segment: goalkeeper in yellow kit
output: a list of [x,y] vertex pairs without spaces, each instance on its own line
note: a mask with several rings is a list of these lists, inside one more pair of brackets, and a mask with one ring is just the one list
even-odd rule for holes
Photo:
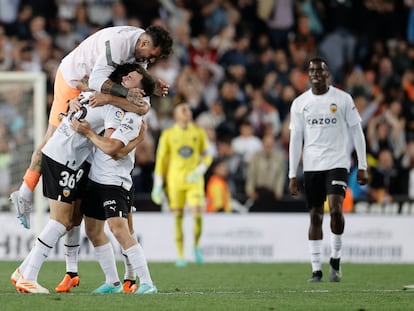
[[194,220],[194,253],[196,263],[202,264],[203,260],[201,252],[199,248],[199,242],[202,231],[202,211],[205,204],[204,175],[212,161],[212,157],[208,154],[207,137],[204,130],[192,123],[192,113],[188,104],[184,102],[180,102],[174,106],[174,114],[175,124],[170,128],[163,131],[160,138],[156,154],[156,158],[154,179],[154,183],[151,195],[153,201],[157,204],[161,204],[165,197],[164,190],[165,189],[169,207],[174,212],[175,218],[175,238],[178,255],[176,266],[184,267],[187,263],[184,257],[184,237],[182,225],[183,224],[184,208],[187,205],[191,210]]

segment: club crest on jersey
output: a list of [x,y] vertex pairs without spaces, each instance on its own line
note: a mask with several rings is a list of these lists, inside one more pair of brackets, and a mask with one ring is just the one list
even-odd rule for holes
[[124,116],[124,112],[120,110],[118,110],[117,112],[116,110],[115,116],[118,120],[122,120],[123,116]]
[[337,105],[335,103],[331,103],[333,104],[330,104],[330,110],[332,113],[336,113],[337,111]]
[[189,146],[185,146],[181,147],[178,151],[178,152],[183,158],[187,158],[191,157],[193,153],[193,149]]
[[69,188],[64,188],[63,191],[63,195],[64,197],[68,197],[69,196],[71,192]]

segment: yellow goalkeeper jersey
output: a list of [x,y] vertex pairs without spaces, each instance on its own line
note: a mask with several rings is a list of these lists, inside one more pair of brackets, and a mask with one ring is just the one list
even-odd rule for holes
[[207,136],[205,130],[191,123],[184,129],[176,124],[170,128],[163,131],[160,138],[156,154],[155,174],[161,175],[166,180],[167,186],[172,184],[176,187],[187,185],[186,176],[198,166],[202,160],[203,156],[207,154]]

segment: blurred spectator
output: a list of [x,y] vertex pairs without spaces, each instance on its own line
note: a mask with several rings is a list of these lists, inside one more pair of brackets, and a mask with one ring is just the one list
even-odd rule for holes
[[252,158],[255,153],[263,149],[262,142],[258,137],[254,135],[254,130],[251,122],[247,120],[243,120],[239,127],[239,135],[232,139],[232,147],[236,153],[242,154],[244,157],[244,163],[249,164]]
[[92,34],[93,26],[90,20],[88,10],[87,12],[87,7],[85,3],[81,3],[77,5],[76,4],[74,17],[71,20],[73,24],[73,29],[76,34],[82,38],[82,40]]
[[[122,2],[125,6],[128,17],[134,17],[138,19],[141,23],[142,27],[145,28],[154,23],[155,20],[160,18],[160,8],[161,6],[160,1],[146,1],[126,0],[122,0]],[[120,0],[116,0],[116,2]]]
[[371,199],[375,202],[383,204],[393,202],[393,195],[398,194],[400,190],[398,188],[398,171],[395,164],[391,150],[387,149],[382,149],[378,155],[378,164],[375,166],[370,168],[370,180],[368,186],[368,194]]
[[218,33],[220,30],[228,25],[228,20],[227,11],[231,6],[231,2],[227,0],[200,0],[201,4],[201,14],[203,17],[204,25],[204,33],[210,37]]
[[320,16],[324,13],[324,6],[321,1],[315,0],[300,0],[297,4],[299,7],[298,11],[305,15],[309,18],[309,27],[312,33],[317,39],[323,35],[324,29]]
[[112,4],[111,9],[112,14],[111,15],[110,20],[103,26],[106,27],[121,26],[128,25],[128,20],[126,12],[126,8],[124,4],[121,2],[117,1]]
[[63,19],[59,19],[57,23],[57,32],[55,36],[55,45],[63,51],[65,55],[74,49],[84,38],[76,32],[74,30],[73,25],[69,20]]
[[375,117],[369,120],[367,131],[367,153],[377,158],[381,150],[384,149],[392,150],[393,158],[398,159],[402,154],[405,148],[405,134],[403,125],[388,109],[382,114]]
[[216,128],[221,124],[225,122],[226,122],[225,114],[224,114],[222,105],[219,101],[215,101],[210,105],[209,109],[203,112],[197,117],[196,121],[200,126],[205,125],[204,127],[208,125],[209,127]]
[[251,97],[251,108],[248,115],[248,119],[252,125],[254,129],[254,133],[256,136],[263,137],[267,133],[276,136],[278,136],[281,130],[281,122],[278,110],[273,106],[269,102],[265,97],[263,91],[260,89],[253,89]]
[[255,211],[257,210],[264,211],[274,205],[283,198],[287,175],[285,154],[280,150],[276,148],[276,143],[273,135],[267,135],[262,138],[263,150],[255,153],[248,165],[248,170],[246,182],[246,192],[249,198],[255,202],[249,211]]
[[244,92],[239,85],[234,79],[230,78],[225,78],[221,83],[219,87],[219,96],[218,101],[222,104],[224,113],[226,118],[226,122],[222,123],[219,127],[221,130],[232,136],[237,135],[238,127],[241,122],[246,116],[248,112],[248,109],[246,101],[246,96]]
[[17,17],[19,10],[20,0],[8,1],[10,0],[0,0],[0,25],[3,25],[5,33],[10,36],[14,31],[14,24],[17,18]]
[[288,38],[288,46],[291,58],[293,63],[298,67],[303,68],[307,60],[315,57],[317,52],[316,39],[311,31],[310,26],[310,18],[306,15],[300,15],[298,18],[296,30],[289,33]]
[[184,67],[177,77],[176,84],[176,93],[175,97],[180,101],[184,101],[189,104],[195,119],[202,111],[206,110],[206,105],[203,99],[203,83],[189,66]]
[[0,23],[0,71],[6,71],[11,70],[11,69],[13,65],[13,46],[9,39],[6,35],[5,28]]
[[225,161],[228,167],[228,184],[232,197],[242,202],[246,201],[245,200],[245,183],[247,171],[247,167],[244,162],[242,155],[235,152],[231,144],[231,138],[227,136],[217,136],[217,160],[221,160]]
[[19,40],[29,40],[32,38],[31,35],[29,23],[33,15],[33,11],[31,6],[27,4],[20,6],[18,13],[17,18],[12,25],[9,26],[9,35],[18,39]]
[[[276,1],[259,1],[259,10],[261,9],[265,12],[259,13],[259,16],[266,21],[269,31],[270,41],[273,48],[288,49],[288,35],[294,26],[295,22],[295,0],[280,0]],[[267,13],[265,8],[261,8],[262,5],[260,2],[264,2],[268,3]]]
[[38,56],[30,45],[25,45],[20,48],[20,52],[16,60],[15,65],[15,71],[36,72],[40,72],[42,68],[41,67],[40,60]]
[[210,213],[217,212],[231,212],[231,193],[228,186],[227,181],[228,171],[228,167],[226,162],[222,160],[213,163],[211,169],[212,173],[207,182],[206,187],[206,198],[207,202],[206,207],[206,212]]
[[135,152],[135,166],[132,173],[132,176],[134,184],[134,189],[135,193],[150,193],[152,188],[153,182],[153,172],[155,165],[155,143],[153,138],[151,134],[147,132],[145,139],[137,145]]

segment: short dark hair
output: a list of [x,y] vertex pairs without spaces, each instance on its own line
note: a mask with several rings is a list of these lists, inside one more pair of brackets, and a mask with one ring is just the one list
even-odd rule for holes
[[136,71],[144,77],[141,82],[142,88],[147,96],[151,95],[153,93],[155,86],[155,81],[151,74],[149,74],[147,70],[139,64],[135,63],[128,63],[121,65],[117,66],[115,70],[110,74],[109,79],[115,83],[120,84],[122,81],[122,77],[133,71]]
[[318,56],[316,57],[312,57],[314,58],[310,59],[308,63],[311,64],[309,63],[313,62],[325,63],[326,66],[328,66],[327,61],[323,58]]
[[169,32],[164,28],[160,26],[156,25],[151,25],[145,29],[145,33],[150,36],[153,42],[155,48],[156,47],[160,47],[161,49],[161,53],[159,58],[166,58],[171,54],[173,41],[171,36]]

